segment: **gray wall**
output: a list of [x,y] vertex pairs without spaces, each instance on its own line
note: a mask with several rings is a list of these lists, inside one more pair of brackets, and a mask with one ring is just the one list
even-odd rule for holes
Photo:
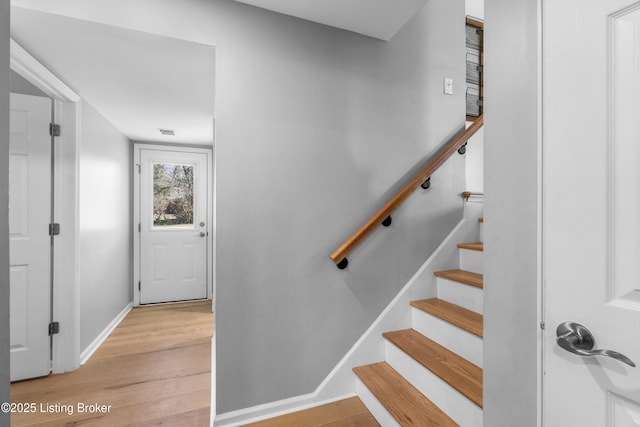
[[[379,230],[351,256],[349,269],[339,272],[327,256],[399,188],[402,177],[419,162],[434,154],[436,147],[463,126],[464,4],[460,1],[429,0],[423,10],[391,42],[386,43],[252,9],[221,2],[227,15],[224,42],[217,47],[218,57],[216,133],[217,255],[216,327],[217,341],[217,413],[225,412],[312,392],[459,220],[462,206],[459,195],[464,186],[463,159],[457,156],[434,177],[431,191],[417,193],[394,215],[391,229]],[[454,77],[457,91],[453,98],[442,94],[443,76]]]
[[538,0],[486,0],[485,65],[486,112],[485,123],[485,241],[492,243],[485,248],[485,283],[489,283],[484,292],[484,425],[493,427],[524,426],[536,426],[538,421],[539,344],[540,258],[540,116],[539,95],[540,91],[539,28]]
[[[9,19],[9,0],[0,0],[0,403],[10,401],[10,391],[9,314],[9,256],[8,191],[9,141],[9,86],[10,82],[9,53],[10,26]],[[10,421],[9,415],[0,411],[0,425],[9,425]]]
[[130,193],[132,189],[132,162],[130,141],[88,103],[81,101],[81,143],[79,153],[79,274],[80,298],[80,347],[83,351],[132,299],[132,207]]
[[[388,43],[278,14],[229,0],[139,1],[115,0],[89,8],[68,7],[65,12],[77,17],[216,46],[216,176],[216,259],[217,413],[225,412],[312,392],[461,218],[462,204],[459,193],[464,190],[464,159],[456,155],[432,180],[432,190],[417,193],[394,215],[391,229],[379,230],[350,257],[350,268],[339,272],[328,255],[409,178],[406,172],[424,164],[441,144],[464,126],[464,0],[428,0],[422,11]],[[442,94],[444,76],[454,78],[455,96]]]

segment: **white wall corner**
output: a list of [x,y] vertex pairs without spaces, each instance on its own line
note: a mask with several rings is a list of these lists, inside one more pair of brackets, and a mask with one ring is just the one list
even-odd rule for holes
[[78,102],[80,99],[79,95],[75,92],[50,71],[13,39],[10,39],[10,64],[11,68],[32,84],[54,98],[64,101],[71,102]]
[[465,11],[467,15],[476,18],[483,20],[484,18],[484,0],[465,0]]
[[484,199],[484,195],[473,195],[465,200],[464,207],[464,217],[468,219],[475,219],[477,222],[477,219],[483,216]]
[[65,325],[64,330],[53,342],[53,361],[52,366],[54,374],[76,370],[80,365],[80,317],[79,271],[77,262],[79,257],[78,196],[78,150],[80,142],[80,96],[50,71],[14,40],[10,38],[10,68],[54,100],[54,120],[65,129],[55,147],[55,163],[64,167],[56,167],[55,216],[58,222],[68,225],[64,232],[56,240],[56,256],[54,272],[54,282],[60,285],[55,293],[54,304],[56,315],[56,320]]
[[123,308],[123,309],[107,326],[80,354],[80,364],[84,365],[95,352],[115,329],[131,310],[133,307],[133,303],[131,302]]

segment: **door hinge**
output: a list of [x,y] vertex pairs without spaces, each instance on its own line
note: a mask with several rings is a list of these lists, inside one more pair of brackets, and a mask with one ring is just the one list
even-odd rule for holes
[[141,164],[137,164],[138,173],[141,174]]
[[541,330],[545,330],[545,322],[540,322],[540,328]]
[[139,223],[138,226],[138,232],[141,232],[141,223]]
[[59,322],[50,322],[48,328],[48,332],[50,336],[59,333]]
[[53,224],[49,224],[49,235],[52,236],[56,236],[60,234],[60,224],[58,223],[51,223]]
[[139,281],[138,284],[138,289],[140,293],[141,290],[141,281]]
[[61,136],[61,126],[58,124],[50,123],[49,131],[50,135],[54,137],[58,137]]

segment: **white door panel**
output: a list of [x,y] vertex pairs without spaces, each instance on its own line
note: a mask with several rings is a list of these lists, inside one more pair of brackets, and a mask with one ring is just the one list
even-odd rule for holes
[[640,2],[625,0],[566,0],[543,2],[543,236],[544,300],[545,308],[544,423],[548,426],[640,426],[640,369],[606,356],[584,357],[569,352],[557,346],[556,327],[562,322],[571,321],[582,324],[593,333],[596,349],[607,349],[621,352],[640,366],[640,173]]
[[50,364],[50,340],[48,334],[48,324],[50,320],[50,239],[48,232],[51,209],[51,138],[48,132],[51,115],[51,102],[48,98],[11,94],[9,196],[10,254],[10,317],[11,377],[12,381],[49,374]]
[[617,395],[612,393],[610,393],[608,397],[609,402],[608,406],[612,408],[610,415],[609,425],[623,427],[636,427],[640,425],[640,405],[636,402]]
[[199,153],[150,149],[140,149],[140,261],[140,300],[141,304],[199,299],[207,298],[207,269],[208,203],[207,199],[208,185],[208,154]]

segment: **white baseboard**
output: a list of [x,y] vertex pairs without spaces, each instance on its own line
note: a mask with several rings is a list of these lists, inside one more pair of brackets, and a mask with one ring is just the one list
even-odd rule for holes
[[382,337],[382,332],[411,327],[412,317],[409,301],[436,296],[436,279],[433,273],[438,270],[458,268],[457,243],[465,241],[477,233],[477,221],[476,212],[472,212],[472,219],[467,215],[458,224],[385,309],[313,393],[217,415],[213,421],[213,426],[233,427],[323,405],[356,395],[356,378],[352,371],[353,367],[381,361],[385,359],[385,341]]
[[81,353],[80,356],[80,364],[84,365],[106,339],[126,316],[129,313],[133,306],[133,302],[130,302],[107,326]]
[[317,389],[316,394],[322,398],[328,398],[334,395],[344,394],[354,387],[355,381],[355,374],[351,371],[354,367],[382,361],[385,357],[385,341],[382,337],[383,332],[402,329],[411,328],[412,322],[412,312],[409,301],[436,297],[436,282],[435,271],[456,268],[458,267],[458,243],[464,241],[477,232],[477,223],[466,215],[424,263],[398,294],[390,303]]
[[355,392],[348,394],[321,401],[317,400],[317,393],[312,393],[278,401],[217,415],[213,422],[213,426],[235,427],[268,419],[328,404],[356,396]]

